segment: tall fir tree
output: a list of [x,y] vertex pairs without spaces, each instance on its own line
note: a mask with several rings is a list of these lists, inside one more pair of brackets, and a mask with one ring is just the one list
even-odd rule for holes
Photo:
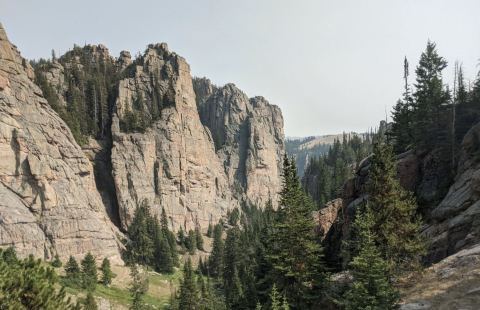
[[95,258],[89,251],[84,258],[81,263],[82,269],[82,287],[90,291],[91,291],[95,290],[97,283],[98,279],[97,278],[97,268]]
[[226,303],[230,309],[239,309],[245,302],[243,289],[239,275],[239,267],[240,263],[239,260],[241,256],[239,245],[239,236],[240,232],[238,227],[235,227],[228,230],[225,243],[224,260],[223,282],[225,293]]
[[344,305],[347,310],[384,310],[397,309],[396,304],[398,298],[398,294],[395,290],[391,282],[391,278],[390,269],[387,262],[383,259],[375,244],[376,239],[374,233],[375,220],[371,209],[368,205],[357,212],[353,227],[358,237],[358,244],[359,250],[358,254],[350,264],[349,268],[353,277],[353,281],[349,289],[345,292],[344,299]]
[[221,224],[217,224],[214,228],[213,237],[214,237],[211,254],[208,261],[208,268],[210,276],[216,277],[220,277],[223,273],[223,264],[224,248],[224,244],[222,238],[223,230]]
[[102,260],[101,270],[102,274],[101,283],[106,286],[110,285],[112,283],[113,273],[111,269],[111,267],[110,262],[108,258],[104,258],[103,262]]
[[197,290],[195,278],[190,258],[186,262],[184,266],[183,274],[183,278],[180,284],[179,305],[179,309],[186,310],[195,310],[199,307],[198,302],[198,290]]
[[425,251],[425,245],[420,235],[421,222],[417,213],[417,206],[413,195],[409,192],[404,190],[397,179],[396,163],[392,147],[389,143],[378,142],[374,146],[374,153],[372,157],[369,172],[369,179],[367,184],[368,202],[374,214],[374,224],[372,228],[376,238],[375,242],[386,261],[397,271],[408,270],[417,265],[422,255]]
[[312,212],[314,208],[313,202],[303,191],[297,176],[294,161],[285,156],[283,172],[283,182],[278,211],[270,241],[268,256],[272,264],[275,275],[275,280],[280,290],[285,292],[292,306],[296,308],[304,308],[319,300],[322,296],[322,290],[326,280],[322,248],[318,242],[314,230],[315,225],[313,221]]
[[65,265],[64,269],[65,271],[65,284],[69,286],[74,286],[72,287],[80,286],[81,282],[81,271],[79,265],[76,260],[73,256],[70,256],[69,259]]
[[429,41],[425,50],[422,54],[420,58],[419,64],[416,69],[416,78],[413,107],[412,119],[413,135],[415,145],[421,149],[431,150],[436,147],[443,146],[448,143],[448,121],[450,113],[445,107],[449,101],[449,94],[444,88],[442,76],[442,71],[447,67],[447,63],[445,59],[438,55],[435,43]]

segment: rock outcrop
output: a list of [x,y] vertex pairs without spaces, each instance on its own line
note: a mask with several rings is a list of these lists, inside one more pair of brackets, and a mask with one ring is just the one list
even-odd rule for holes
[[432,221],[425,231],[425,235],[430,239],[430,252],[429,261],[437,262],[441,259],[480,242],[480,160],[479,156],[480,152],[480,123],[470,129],[464,138],[461,147],[456,176],[454,182],[450,187],[446,196],[431,212]]
[[229,182],[236,196],[262,207],[270,198],[275,206],[278,200],[278,194],[281,188],[281,161],[284,151],[283,118],[280,110],[277,106],[271,105],[262,97],[249,98],[233,84],[228,84],[222,87],[213,86],[207,78],[193,80],[197,94],[197,102],[202,123],[209,128],[215,143],[216,152],[221,161]]
[[[196,224],[206,228],[210,222],[216,222],[230,209],[239,206],[238,201],[233,199],[224,171],[216,155],[211,134],[201,123],[197,108],[189,66],[183,58],[169,51],[165,44],[149,45],[144,56],[134,61],[131,76],[120,81],[119,88],[112,128],[114,142],[112,152],[112,164],[121,220],[123,227],[127,226],[131,219],[136,206],[145,201],[151,205],[154,212],[160,213],[161,207],[165,208],[174,229],[178,229],[179,225],[191,230]],[[122,133],[119,124],[127,112],[133,109],[133,100],[140,97],[145,98],[145,113],[150,113],[150,108],[156,101],[147,99],[154,91],[160,99],[160,117],[143,133]]]
[[[89,251],[99,256],[118,256],[120,230],[126,230],[138,205],[146,202],[157,215],[165,207],[172,229],[191,229],[198,225],[204,229],[243,203],[255,203],[262,207],[270,198],[275,204],[281,185],[281,167],[284,150],[283,119],[279,108],[270,104],[262,97],[249,98],[232,84],[217,88],[206,80],[193,80],[186,60],[170,51],[165,43],[149,45],[143,55],[134,59],[124,50],[116,60],[103,45],[76,46],[58,59],[37,63],[36,72],[7,39],[2,27],[0,33],[0,182],[0,246],[14,245],[22,256],[30,253],[47,259],[58,253],[61,257],[84,254]],[[35,76],[51,103],[49,104],[33,81]]]
[[20,255],[30,254],[47,259],[56,254],[63,258],[73,255],[82,255],[89,251],[98,256],[119,256],[116,229],[110,222],[95,186],[92,165],[75,141],[67,126],[42,96],[42,92],[33,82],[34,73],[28,62],[22,58],[16,48],[8,40],[4,29],[0,26],[0,224],[0,246],[14,245]]

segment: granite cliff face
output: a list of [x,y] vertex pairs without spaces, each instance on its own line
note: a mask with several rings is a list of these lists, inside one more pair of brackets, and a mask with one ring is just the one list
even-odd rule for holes
[[92,165],[75,141],[68,127],[43,98],[41,90],[33,83],[33,70],[27,61],[21,57],[15,46],[9,42],[2,26],[0,25],[0,220],[0,246],[14,245],[20,255],[33,254],[47,259],[58,253],[63,259],[70,255],[82,255],[88,251],[101,256],[119,256],[119,250],[116,236],[117,230],[108,217],[94,181]]
[[221,161],[229,182],[237,195],[245,200],[263,206],[270,198],[275,206],[281,186],[281,160],[284,150],[283,119],[280,109],[270,104],[262,97],[249,98],[233,84],[228,84],[222,87],[213,86],[208,79],[194,79],[195,89],[197,93],[197,102],[202,123],[209,129],[212,134],[217,154]]
[[[169,51],[165,44],[149,45],[144,55],[132,63],[127,77],[119,81],[118,96],[116,102],[112,128],[113,140],[112,159],[113,173],[119,207],[119,214],[124,228],[131,219],[136,206],[144,201],[149,203],[154,211],[159,213],[163,206],[171,220],[172,227],[177,230],[180,224],[189,230],[197,224],[204,228],[211,222],[216,222],[230,209],[239,206],[239,201],[234,199],[224,171],[216,155],[211,134],[202,124],[198,114],[189,66],[183,58]],[[134,110],[135,98],[143,98],[141,110],[146,114],[158,113],[158,119],[143,133],[122,133],[120,124],[128,112]]]
[[[30,65],[8,41],[2,27],[0,34],[0,155],[0,246],[14,245],[21,255],[33,254],[48,259],[57,253],[64,258],[71,254],[82,255],[89,251],[98,256],[118,256],[120,244],[117,239],[131,222],[136,206],[146,202],[157,215],[165,207],[172,229],[190,229],[198,225],[203,228],[225,216],[227,211],[246,203],[255,203],[262,207],[270,198],[275,204],[281,184],[281,166],[284,150],[283,119],[279,108],[270,104],[262,97],[249,98],[232,84],[217,88],[205,80],[192,79],[189,66],[183,58],[170,51],[165,43],[149,45],[143,54],[133,59],[128,51],[122,51],[119,58],[112,57],[104,45],[89,45],[78,47],[51,61],[37,64],[35,73]],[[32,82],[40,79],[48,101],[42,96],[42,90]]]

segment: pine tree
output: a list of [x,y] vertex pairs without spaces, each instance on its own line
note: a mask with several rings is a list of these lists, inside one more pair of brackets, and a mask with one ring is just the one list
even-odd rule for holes
[[111,284],[112,283],[113,273],[111,270],[110,262],[107,257],[103,259],[101,267],[102,275],[101,281],[103,285],[107,286]]
[[79,266],[76,260],[73,256],[70,256],[68,261],[64,267],[66,276],[65,277],[65,281],[68,286],[72,286],[75,287],[80,285],[81,283],[81,271]]
[[386,261],[398,271],[407,270],[418,264],[421,256],[425,251],[425,245],[419,234],[421,223],[416,213],[417,206],[412,194],[404,190],[397,179],[396,170],[396,164],[391,145],[379,142],[375,144],[370,166],[369,171],[369,180],[367,184],[368,200],[370,206],[374,214],[374,225],[372,229],[375,234],[376,238],[375,242]]
[[12,252],[6,254],[7,251],[0,249],[0,309],[74,309],[70,302],[63,288],[58,289],[58,278],[51,267],[45,267],[40,260],[36,260],[31,254],[27,259],[20,260],[16,259],[12,261]]
[[97,278],[97,268],[95,258],[89,251],[84,258],[81,263],[82,269],[82,287],[90,291],[94,291],[96,287],[98,279]]
[[314,207],[310,198],[303,192],[298,179],[294,162],[285,157],[283,175],[283,184],[277,217],[275,221],[268,251],[268,255],[275,272],[275,281],[281,290],[285,292],[292,305],[297,308],[305,308],[315,300],[321,298],[321,290],[325,283],[325,272],[322,249],[314,232],[314,225],[312,214]]
[[396,309],[396,303],[398,295],[391,283],[388,263],[384,261],[375,245],[375,236],[373,232],[374,223],[374,216],[368,205],[357,213],[354,223],[354,228],[357,232],[360,251],[350,264],[350,268],[353,278],[353,282],[344,297],[344,303],[347,310],[383,310]]
[[183,275],[183,279],[180,285],[179,304],[179,308],[183,310],[193,310],[197,309],[198,305],[198,294],[196,285],[193,271],[190,258],[186,262],[184,266]]
[[58,255],[59,254],[56,254],[53,261],[52,262],[52,266],[58,268],[62,266],[62,263]]
[[207,231],[207,237],[212,238],[213,236],[213,225],[210,223],[209,223]]
[[276,284],[274,284],[271,291],[270,295],[271,309],[274,310],[281,310],[281,299],[277,289]]
[[154,242],[151,233],[152,225],[153,221],[151,220],[150,209],[148,205],[144,202],[136,208],[132,223],[128,226],[127,234],[130,240],[126,244],[125,259],[128,263],[133,264],[138,263],[142,265],[149,265],[150,261],[153,256],[154,246]]
[[194,255],[196,251],[197,247],[196,242],[196,236],[195,231],[191,230],[189,230],[187,238],[185,240],[185,245],[189,253],[189,254]]
[[177,249],[177,244],[175,238],[175,234],[171,231],[170,230],[168,224],[168,219],[165,210],[166,209],[162,207],[162,211],[160,223],[161,223],[161,229],[163,233],[164,236],[168,242],[169,248],[169,252],[171,256],[171,262],[173,266],[177,266],[179,265],[179,261]]
[[413,136],[416,146],[422,149],[431,150],[436,147],[441,146],[447,143],[448,127],[448,113],[446,113],[445,107],[449,100],[449,93],[443,89],[442,71],[447,67],[447,63],[437,52],[435,43],[429,41],[425,50],[422,54],[420,58],[419,64],[416,69],[416,78],[415,91],[413,95],[414,100],[412,117],[413,131]]
[[97,304],[93,295],[91,291],[88,291],[85,299],[83,305],[84,305],[83,309],[86,310],[97,310],[98,308]]
[[174,269],[174,265],[172,260],[172,256],[170,252],[170,247],[164,235],[160,234],[157,238],[155,242],[155,250],[154,255],[155,259],[154,264],[156,271],[166,273],[173,273]]
[[222,238],[223,229],[221,225],[217,224],[214,228],[214,238],[213,242],[212,251],[208,261],[208,267],[210,275],[214,277],[220,277],[223,272],[223,266],[224,244]]
[[410,86],[408,81],[409,71],[409,66],[407,58],[405,56],[404,63],[404,82],[405,82],[403,98],[397,102],[394,108],[392,115],[393,122],[390,134],[394,139],[395,151],[398,153],[402,152],[408,149],[411,145],[413,141],[412,133],[411,129],[412,123],[412,114],[413,98],[411,93]]
[[129,310],[143,310],[145,306],[143,299],[145,294],[148,290],[149,283],[147,275],[139,270],[139,267],[135,264],[133,264],[130,269],[130,274],[132,281],[130,285],[129,290],[131,294],[132,300],[132,304]]
[[225,243],[224,262],[223,280],[225,293],[226,303],[230,309],[234,309],[238,308],[245,303],[243,288],[240,280],[239,273],[240,257],[241,255],[239,247],[239,234],[240,232],[238,226],[228,230]]
[[196,226],[195,228],[196,246],[198,250],[204,250],[204,243],[201,231],[199,226]]
[[186,239],[184,231],[181,225],[180,228],[177,234],[178,236],[179,242],[182,247],[186,246],[185,245],[185,239]]

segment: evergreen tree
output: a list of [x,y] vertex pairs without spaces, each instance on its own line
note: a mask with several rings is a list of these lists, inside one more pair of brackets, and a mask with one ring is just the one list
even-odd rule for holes
[[144,310],[145,306],[143,299],[148,289],[149,284],[147,275],[139,270],[139,267],[135,264],[133,264],[130,269],[130,273],[132,280],[132,282],[129,288],[130,294],[131,292],[132,304],[129,310]]
[[97,310],[98,308],[97,304],[93,295],[91,291],[88,291],[85,299],[83,304],[84,304],[83,310]]
[[240,232],[238,226],[228,230],[225,244],[224,261],[223,281],[225,293],[226,303],[230,309],[238,309],[243,303],[245,305],[243,288],[239,276],[240,257],[241,255],[239,247],[239,236]]
[[165,210],[165,208],[162,208],[161,221],[160,220],[161,226],[161,228],[162,232],[166,239],[168,243],[170,256],[171,256],[171,263],[174,267],[179,265],[179,261],[177,249],[177,244],[175,238],[175,234],[171,231],[170,230],[168,224],[168,219]]
[[277,289],[276,284],[274,284],[272,288],[270,296],[271,308],[273,310],[281,310],[281,299]]
[[52,262],[52,266],[58,268],[62,266],[62,263],[58,255],[59,254],[56,254],[53,261]]
[[0,249],[0,309],[74,309],[70,302],[63,288],[57,290],[58,282],[58,278],[52,268],[43,266],[40,260],[34,259],[32,255],[25,259],[21,260],[16,259],[12,260],[11,252],[7,254],[5,250]]
[[217,224],[214,228],[214,237],[212,249],[208,262],[208,267],[210,275],[214,277],[220,277],[223,272],[223,262],[224,244],[222,239],[222,235],[223,231],[221,224]]
[[384,261],[380,253],[375,246],[375,237],[373,231],[374,223],[374,216],[368,205],[360,212],[358,212],[354,223],[354,227],[358,233],[359,245],[360,251],[350,264],[353,280],[350,288],[345,294],[345,299],[344,303],[347,310],[381,310],[396,309],[396,303],[398,295],[391,283],[388,263]]
[[390,134],[394,139],[395,151],[398,153],[402,152],[408,149],[411,145],[413,141],[412,133],[411,129],[412,123],[412,118],[413,98],[411,93],[410,86],[408,81],[409,71],[409,66],[406,56],[404,62],[404,82],[405,82],[403,98],[397,102],[395,106],[392,115],[393,122]]
[[374,154],[372,157],[369,172],[369,180],[367,184],[368,201],[374,215],[374,225],[372,229],[375,234],[375,242],[386,261],[398,271],[407,270],[418,264],[421,256],[425,251],[424,243],[419,234],[421,223],[416,213],[417,206],[411,193],[404,190],[397,179],[396,170],[396,164],[391,145],[384,143],[376,143],[374,147]]
[[198,308],[198,293],[195,281],[194,275],[190,258],[186,262],[184,266],[183,275],[183,279],[180,285],[179,304],[179,308],[183,310],[194,310]]
[[90,291],[91,291],[95,290],[97,283],[98,279],[97,278],[97,268],[95,258],[89,251],[84,258],[81,263],[82,269],[82,287]]
[[177,234],[178,236],[179,242],[182,247],[185,247],[185,239],[186,239],[184,231],[181,225],[180,228]]
[[163,234],[160,234],[156,240],[155,245],[155,252],[154,254],[155,260],[154,264],[156,271],[166,273],[173,273],[174,269],[174,265],[172,260],[172,256],[170,252],[170,247],[167,240]]
[[412,116],[413,130],[413,136],[416,146],[423,149],[430,150],[436,147],[447,144],[448,128],[448,121],[449,113],[446,113],[445,107],[449,100],[449,93],[443,88],[442,71],[447,67],[447,63],[437,52],[435,43],[429,41],[425,50],[422,54],[420,58],[419,64],[416,69],[416,82],[415,86],[416,90],[413,94],[414,99]]
[[314,207],[312,201],[302,190],[297,176],[294,161],[284,157],[283,184],[277,216],[275,220],[271,238],[268,256],[272,264],[275,274],[275,281],[281,290],[285,292],[292,305],[297,308],[305,308],[315,300],[321,298],[321,290],[325,283],[325,269],[323,265],[323,256],[321,247],[314,232],[314,225],[312,214]]
[[198,250],[204,250],[204,243],[201,231],[199,226],[196,226],[195,231],[196,242],[196,246]]
[[197,247],[196,242],[197,238],[196,237],[195,231],[191,230],[189,230],[187,238],[185,240],[185,245],[189,253],[189,254],[194,255],[196,251]]
[[101,267],[102,275],[101,281],[103,285],[107,286],[111,284],[112,283],[113,273],[111,270],[110,262],[107,257],[103,259]]
[[64,267],[66,276],[65,277],[65,282],[68,286],[72,286],[75,287],[80,285],[81,283],[81,271],[79,266],[76,260],[73,256],[70,256],[68,261]]
[[207,231],[207,237],[212,238],[213,236],[213,225],[210,223],[209,223]]
[[133,264],[138,263],[142,265],[148,265],[153,256],[154,248],[154,242],[152,236],[152,230],[150,210],[149,206],[144,202],[136,208],[132,222],[128,227],[127,234],[130,240],[126,244],[125,259],[128,263]]

